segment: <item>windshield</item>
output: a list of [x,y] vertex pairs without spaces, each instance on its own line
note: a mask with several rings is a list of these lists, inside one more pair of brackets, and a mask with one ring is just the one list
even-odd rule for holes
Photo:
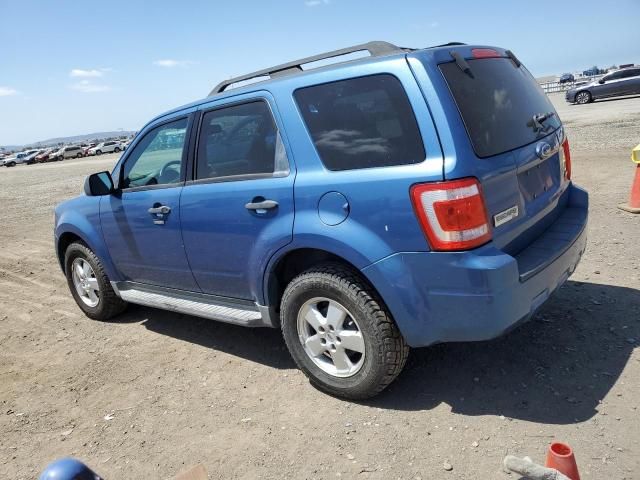
[[[561,123],[551,103],[529,72],[523,67],[516,67],[512,60],[505,58],[468,59],[471,75],[462,71],[455,62],[439,65],[454,98],[475,152],[481,158],[492,156],[518,148],[533,142],[558,128]],[[535,120],[546,116],[541,123]]]

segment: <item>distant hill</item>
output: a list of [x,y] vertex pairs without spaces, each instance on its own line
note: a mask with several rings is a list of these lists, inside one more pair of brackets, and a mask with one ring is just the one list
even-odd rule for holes
[[23,145],[8,145],[0,146],[0,149],[13,150],[17,150],[26,147],[35,147],[62,144],[68,144],[97,141],[112,138],[116,138],[124,136],[129,137],[137,133],[133,131],[107,131],[105,132],[97,132],[88,134],[64,137],[60,137],[48,139]]

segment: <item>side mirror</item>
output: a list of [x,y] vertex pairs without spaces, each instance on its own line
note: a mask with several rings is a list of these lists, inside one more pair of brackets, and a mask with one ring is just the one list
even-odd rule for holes
[[601,79],[598,80],[599,85],[600,84],[604,84],[605,82],[605,80],[601,78]]
[[108,171],[101,172],[90,175],[85,179],[84,187],[84,191],[87,196],[98,196],[109,195],[115,191],[114,184],[111,175]]

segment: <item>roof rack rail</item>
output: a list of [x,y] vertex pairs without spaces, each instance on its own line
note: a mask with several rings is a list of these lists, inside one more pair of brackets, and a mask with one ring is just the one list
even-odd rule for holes
[[451,46],[459,46],[466,45],[468,44],[461,42],[453,41],[448,43],[432,46],[427,48],[435,48]]
[[223,92],[226,88],[233,84],[261,77],[267,76],[272,78],[289,74],[303,72],[302,65],[318,61],[362,51],[368,51],[371,57],[375,57],[385,55],[410,51],[412,49],[403,48],[384,41],[372,41],[366,43],[323,53],[279,65],[229,79],[221,82],[213,88],[209,95],[210,96]]

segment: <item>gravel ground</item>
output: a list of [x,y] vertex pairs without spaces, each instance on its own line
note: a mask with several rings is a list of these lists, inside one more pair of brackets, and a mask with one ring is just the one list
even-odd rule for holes
[[555,439],[569,442],[575,450],[583,479],[640,479],[640,356],[637,349],[640,337],[640,217],[620,211],[614,206],[627,198],[633,170],[628,151],[640,141],[640,98],[568,107],[560,96],[553,96],[572,142],[574,180],[591,191],[590,243],[578,270],[532,321],[497,341],[468,344],[451,344],[413,351],[405,371],[387,391],[371,401],[357,403],[338,400],[316,391],[294,367],[277,330],[243,328],[137,306],[112,322],[93,322],[84,317],[73,302],[54,256],[51,235],[53,205],[80,192],[84,174],[112,166],[114,156],[0,170],[0,203],[3,207],[0,246],[0,478],[32,479],[50,460],[70,454],[86,461],[106,478],[169,478],[191,465],[204,463],[211,478],[507,479],[499,467],[505,454],[528,455],[542,462],[547,445]]

